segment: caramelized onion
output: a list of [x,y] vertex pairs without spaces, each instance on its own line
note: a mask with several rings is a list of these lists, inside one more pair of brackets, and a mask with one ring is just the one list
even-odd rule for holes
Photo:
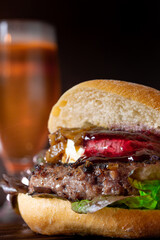
[[[160,136],[155,134],[148,131],[143,131],[133,132],[117,130],[108,130],[102,127],[97,127],[93,125],[88,124],[82,128],[60,128],[54,133],[49,135],[50,143],[51,147],[49,149],[46,154],[46,161],[50,163],[56,163],[61,160],[65,153],[65,150],[67,143],[68,138],[74,142],[75,148],[81,147],[85,149],[84,154],[78,161],[81,162],[87,157],[90,161],[112,161],[116,160],[125,162],[140,161],[152,160],[152,157],[155,156],[160,160]],[[91,160],[92,156],[95,158]]]

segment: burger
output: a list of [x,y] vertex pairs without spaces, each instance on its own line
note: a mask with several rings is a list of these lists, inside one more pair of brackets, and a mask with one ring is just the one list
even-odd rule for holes
[[141,85],[122,81],[110,80],[93,80],[78,84],[66,92],[52,108],[48,122],[50,146],[44,156],[40,155],[35,161],[35,166],[27,177],[28,184],[24,183],[24,177],[19,180],[5,175],[1,184],[5,191],[16,198],[20,214],[29,227],[35,232],[48,235],[66,235],[70,234],[93,235],[127,238],[154,237],[160,236],[160,229],[159,225],[160,219],[160,92],[155,89]]

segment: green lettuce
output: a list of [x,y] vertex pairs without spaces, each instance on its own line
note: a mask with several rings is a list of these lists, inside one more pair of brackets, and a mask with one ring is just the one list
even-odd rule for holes
[[[144,200],[144,207],[143,204],[141,208],[156,209],[160,209],[160,180],[149,180],[139,181],[135,179],[131,178],[129,178],[129,181],[133,187],[137,188],[139,190],[140,198],[141,196]],[[152,201],[153,204],[150,203],[151,204],[150,207],[146,207],[147,202],[148,200],[148,205],[150,201]],[[155,206],[155,207],[152,206],[156,205]]]
[[130,181],[131,186],[139,190],[139,195],[137,196],[101,196],[97,197],[90,201],[88,200],[84,200],[75,202],[71,204],[71,207],[73,211],[80,213],[88,213],[88,212],[92,213],[104,208],[105,207],[115,207],[131,209],[160,209],[160,171],[159,167],[154,166],[149,166],[147,167],[137,168],[130,176],[128,179],[129,183]]
[[87,200],[83,200],[75,202],[74,201],[71,205],[72,210],[78,213],[88,213],[88,212],[92,213],[97,211],[117,201],[126,198],[123,196],[98,196],[100,197],[96,197],[92,200],[91,201]]

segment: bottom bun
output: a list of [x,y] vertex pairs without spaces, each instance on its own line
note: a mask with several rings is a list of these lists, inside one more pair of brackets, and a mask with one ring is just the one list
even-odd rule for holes
[[24,220],[33,231],[39,233],[49,235],[68,235],[72,234],[89,235],[98,235],[112,237],[130,238],[151,237],[156,237],[160,236],[160,229],[159,225],[160,219],[160,210],[132,210],[116,208],[109,208],[107,207],[94,213],[82,214],[78,214],[71,210],[71,205],[69,201],[55,198],[51,199],[47,198],[40,198],[32,197],[26,194],[19,194],[18,197],[19,210]]

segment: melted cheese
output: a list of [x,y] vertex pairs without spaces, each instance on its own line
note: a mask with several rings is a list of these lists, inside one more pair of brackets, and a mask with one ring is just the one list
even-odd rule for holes
[[73,163],[77,161],[79,157],[80,158],[84,153],[84,148],[80,147],[75,147],[75,145],[73,141],[69,139],[67,141],[67,145],[65,151],[65,153],[62,160],[63,163]]

